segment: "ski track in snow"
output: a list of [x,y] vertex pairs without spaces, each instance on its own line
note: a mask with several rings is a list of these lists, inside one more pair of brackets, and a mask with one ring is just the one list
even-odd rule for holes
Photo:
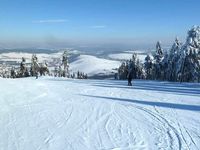
[[181,84],[175,83],[135,80],[132,87],[126,86],[126,81],[103,80],[76,80],[60,78],[45,78],[33,79],[35,78],[19,79],[0,79],[1,83],[0,91],[0,102],[1,106],[0,115],[0,150],[61,150],[81,150],[79,149],[88,150],[149,150],[200,150],[200,84],[185,83]]

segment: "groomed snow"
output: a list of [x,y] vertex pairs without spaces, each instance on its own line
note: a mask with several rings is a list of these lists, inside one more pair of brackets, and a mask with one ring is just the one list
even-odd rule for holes
[[133,82],[133,87],[126,86],[127,81],[101,80],[76,80],[60,78],[39,78],[37,81],[35,78],[13,79],[0,79],[1,84],[0,89],[0,103],[1,107],[0,112],[0,149],[3,150],[135,150],[140,149],[151,150],[155,150],[159,149],[164,150],[200,150],[200,84],[185,84],[137,80]]

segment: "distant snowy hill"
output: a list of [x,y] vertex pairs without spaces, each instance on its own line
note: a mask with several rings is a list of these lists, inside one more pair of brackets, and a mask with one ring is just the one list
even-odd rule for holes
[[[70,50],[69,52],[70,56],[69,57],[70,69],[71,73],[79,71],[82,72],[86,73],[90,76],[103,76],[107,77],[108,76],[112,76],[116,72],[122,61],[130,59],[132,56],[133,52],[129,52],[119,53],[109,54],[109,52],[106,56],[105,54],[100,55],[96,55],[86,54],[82,52],[75,50]],[[23,56],[26,60],[26,63],[31,63],[32,53],[16,52],[9,52],[7,53],[1,53],[0,56],[0,63],[7,63],[11,65],[15,65],[18,68],[22,58]],[[38,60],[40,63],[47,62],[50,69],[51,70],[53,70],[60,65],[63,52],[64,51],[59,51],[61,52],[51,53],[37,53]],[[141,60],[142,60],[145,55],[144,55],[140,53],[138,55]]]
[[88,55],[79,55],[81,56],[77,57],[77,60],[71,63],[70,66],[70,70],[74,71],[75,72],[80,71],[86,73],[90,76],[92,76],[96,74],[102,74],[106,75],[108,74],[112,74],[112,72],[116,72],[115,68],[116,70],[119,67],[120,63],[119,61],[108,60],[106,59],[98,58],[94,56]]
[[[200,150],[200,84],[194,84],[186,83],[181,84],[177,83],[161,82],[137,80],[133,83],[134,87],[128,87],[126,81],[104,80],[75,80],[63,78],[50,78],[47,77],[36,80],[35,78],[5,79],[0,78],[1,85],[0,88],[0,103],[1,107],[0,112],[0,149],[3,150],[95,150],[187,150]],[[97,59],[92,57],[93,62]],[[84,58],[89,56],[80,56]]]

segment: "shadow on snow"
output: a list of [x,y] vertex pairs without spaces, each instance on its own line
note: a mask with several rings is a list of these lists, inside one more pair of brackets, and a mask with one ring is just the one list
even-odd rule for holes
[[146,90],[155,91],[171,93],[179,95],[187,95],[200,96],[200,84],[183,83],[183,84],[174,83],[164,82],[156,82],[141,80],[142,81],[136,80],[138,81],[133,81],[133,87],[127,86],[125,82],[115,82],[113,81],[112,83],[100,82],[92,83],[93,86],[105,87],[110,88],[120,88],[142,90]]
[[47,80],[54,81],[65,81],[75,83],[79,83],[88,84],[92,86],[102,87],[111,88],[131,89],[136,90],[141,90],[156,91],[168,93],[172,93],[178,95],[200,96],[200,84],[198,83],[180,83],[182,84],[175,82],[160,81],[142,80],[135,80],[131,83],[133,83],[133,86],[127,86],[127,81],[117,80],[83,80],[71,79],[65,80],[64,78],[60,79],[54,78],[56,79],[49,79]]
[[178,109],[185,110],[196,111],[200,111],[200,106],[196,105],[180,104],[171,103],[161,102],[146,101],[142,100],[127,99],[121,98],[110,97],[100,96],[84,95],[80,95],[83,96],[84,96],[92,98],[104,99],[116,101],[119,101],[132,103],[145,105],[154,106],[168,108]]

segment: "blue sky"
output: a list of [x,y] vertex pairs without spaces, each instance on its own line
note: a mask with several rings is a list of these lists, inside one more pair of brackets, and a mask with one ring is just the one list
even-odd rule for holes
[[4,45],[20,43],[22,45],[26,43],[34,44],[38,45],[44,43],[56,43],[58,46],[60,42],[65,47],[64,43],[68,44],[73,43],[86,45],[91,44],[119,43],[126,44],[137,43],[135,44],[152,43],[160,40],[166,43],[170,43],[177,36],[183,39],[186,35],[188,29],[193,25],[198,25],[200,22],[199,12],[200,0],[119,0],[0,0],[0,44]]

